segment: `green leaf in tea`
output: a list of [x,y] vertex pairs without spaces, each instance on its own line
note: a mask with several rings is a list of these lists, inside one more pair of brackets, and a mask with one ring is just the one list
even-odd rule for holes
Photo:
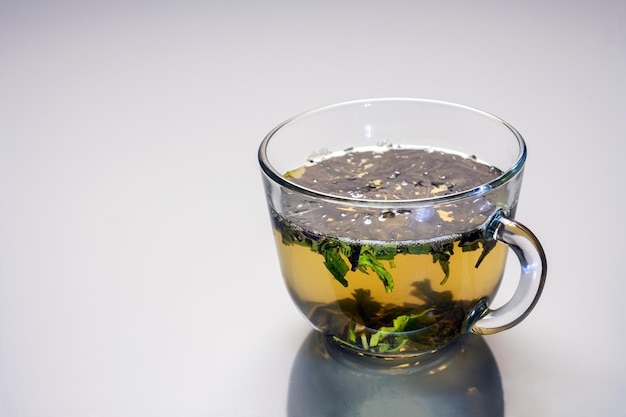
[[383,284],[387,293],[391,292],[394,287],[394,282],[392,277],[377,257],[374,249],[370,246],[361,247],[358,264],[362,271],[367,268],[371,269],[376,274]]
[[[352,298],[347,298],[337,301],[342,311],[350,320],[344,331],[334,337],[336,341],[347,344],[353,348],[366,350],[376,353],[392,354],[400,351],[406,347],[427,351],[442,345],[463,331],[459,324],[463,322],[466,312],[476,304],[477,300],[458,300],[453,298],[451,291],[434,291],[429,279],[413,282],[414,291],[410,294],[422,302],[408,305],[382,304],[372,297],[370,290],[356,289],[352,294]],[[329,304],[325,309],[332,310],[334,304]]]
[[318,247],[319,252],[324,256],[324,264],[329,272],[333,275],[333,277],[345,287],[347,287],[348,283],[345,277],[350,268],[348,266],[341,255],[342,247],[341,242],[326,239]]
[[486,239],[481,231],[474,231],[464,234],[454,242],[421,243],[409,244],[403,243],[397,246],[387,242],[380,245],[344,241],[333,237],[320,235],[289,222],[277,213],[273,213],[274,225],[281,235],[282,244],[303,246],[323,256],[323,264],[337,282],[347,288],[349,284],[345,276],[350,271],[359,271],[368,275],[372,272],[377,276],[388,293],[393,291],[394,285],[394,279],[384,263],[391,269],[395,268],[395,262],[396,256],[417,255],[430,255],[433,262],[440,265],[443,275],[440,284],[445,285],[450,275],[450,261],[454,253],[455,242],[465,252],[479,250],[482,246],[482,251],[475,266],[477,269],[485,257],[496,245],[496,241]]

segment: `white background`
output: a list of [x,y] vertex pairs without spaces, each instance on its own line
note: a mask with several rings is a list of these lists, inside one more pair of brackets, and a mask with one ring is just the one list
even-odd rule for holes
[[548,283],[538,306],[522,324],[506,332],[486,337],[500,370],[507,416],[625,416],[626,367],[623,316],[626,289],[621,252],[624,236],[623,171],[626,112],[626,4],[622,1],[282,1],[0,1],[0,417],[144,416],[278,416],[285,415],[289,375],[296,352],[310,329],[289,299],[278,270],[256,158],[257,146],[265,134],[284,119],[313,107],[360,98],[391,96],[432,98],[462,103],[496,114],[513,124],[528,141],[529,158],[517,217],[538,235],[549,257]]

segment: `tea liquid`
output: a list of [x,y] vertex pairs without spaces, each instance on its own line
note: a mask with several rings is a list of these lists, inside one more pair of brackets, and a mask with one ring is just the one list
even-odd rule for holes
[[[284,214],[273,213],[276,240],[283,274],[291,296],[313,324],[342,343],[378,354],[393,354],[408,349],[427,351],[435,350],[462,332],[467,313],[479,300],[492,298],[500,282],[506,255],[506,246],[485,238],[483,230],[486,213],[491,213],[491,202],[479,199],[464,207],[455,206],[454,210],[427,208],[411,210],[388,210],[323,203],[294,193],[284,198]],[[439,150],[393,147],[378,147],[351,150],[326,156],[287,173],[286,177],[301,186],[336,196],[372,200],[404,200],[427,199],[479,187],[498,177],[502,172],[470,157]],[[475,224],[460,234],[458,222]]]

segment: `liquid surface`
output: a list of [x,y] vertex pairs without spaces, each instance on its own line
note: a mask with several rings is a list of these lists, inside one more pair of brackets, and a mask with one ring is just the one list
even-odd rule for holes
[[491,181],[503,173],[499,169],[479,162],[473,157],[431,149],[395,147],[378,147],[373,150],[351,150],[329,155],[319,161],[297,169],[286,174],[292,181],[304,187],[340,197],[374,200],[408,200],[438,197],[469,190]]
[[298,185],[340,197],[356,198],[365,200],[390,202],[404,200],[429,199],[408,209],[392,208],[386,210],[319,200],[297,193],[283,195],[284,216],[304,228],[326,235],[347,239],[387,241],[414,240],[450,235],[462,230],[470,230],[485,222],[493,212],[493,202],[480,195],[473,199],[465,199],[447,204],[432,201],[433,198],[469,190],[490,182],[503,173],[498,169],[479,162],[474,158],[436,150],[393,147],[380,147],[336,153],[289,172],[285,176]]

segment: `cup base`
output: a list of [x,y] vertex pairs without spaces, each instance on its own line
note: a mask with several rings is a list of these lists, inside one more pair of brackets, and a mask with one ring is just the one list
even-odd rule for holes
[[420,371],[429,371],[436,370],[440,365],[448,360],[453,356],[462,351],[460,341],[464,338],[464,334],[444,346],[427,351],[418,351],[406,352],[399,354],[379,354],[357,350],[351,346],[335,338],[318,333],[318,337],[321,337],[325,352],[335,360],[342,363],[347,366],[358,367],[366,366],[370,369],[374,369],[386,373],[402,373]]

